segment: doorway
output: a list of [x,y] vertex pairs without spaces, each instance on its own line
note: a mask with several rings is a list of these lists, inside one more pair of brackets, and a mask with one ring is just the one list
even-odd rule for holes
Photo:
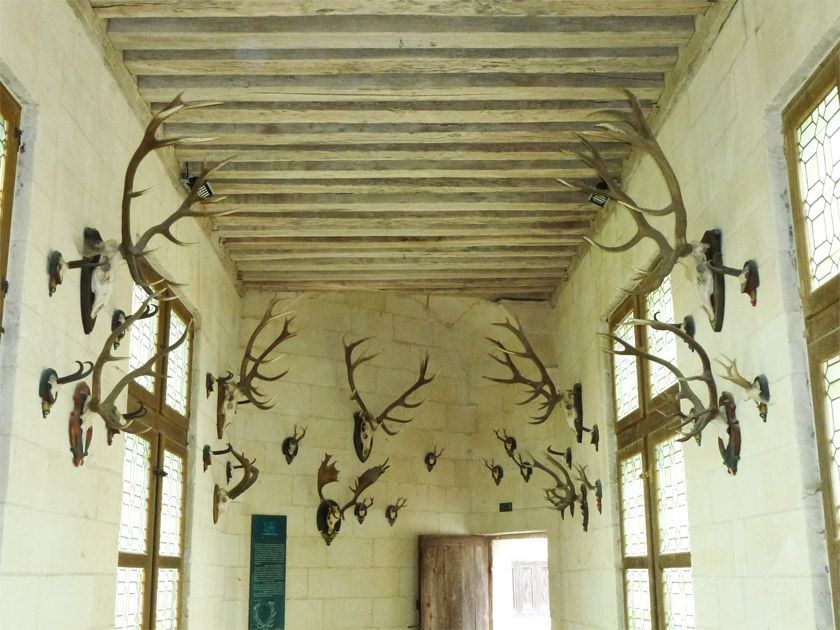
[[492,610],[493,630],[550,630],[551,626],[548,583],[548,558],[547,537],[529,537],[527,538],[497,538],[492,541]]

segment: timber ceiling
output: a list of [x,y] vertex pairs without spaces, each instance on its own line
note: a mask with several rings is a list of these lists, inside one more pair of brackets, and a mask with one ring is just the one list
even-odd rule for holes
[[[601,109],[627,107],[616,88],[630,88],[648,111],[659,99],[666,75],[694,30],[695,18],[710,6],[704,0],[90,0],[97,15],[107,21],[107,33],[154,111],[183,91],[185,100],[220,100],[221,106],[184,111],[165,126],[166,136],[212,136],[212,142],[178,148],[175,156],[196,175],[204,163],[238,156],[211,179],[215,194],[227,196],[221,206],[242,209],[238,214],[214,219],[214,229],[234,262],[244,287],[287,291],[364,290],[546,299],[561,281],[599,209],[576,193],[564,189],[554,178],[593,181],[591,172],[562,151],[575,148],[575,132],[591,129]],[[617,174],[628,151],[624,146],[599,143]]]

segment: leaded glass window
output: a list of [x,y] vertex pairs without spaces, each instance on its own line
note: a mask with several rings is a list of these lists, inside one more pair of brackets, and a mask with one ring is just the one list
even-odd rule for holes
[[164,454],[164,461],[163,470],[165,474],[162,480],[160,527],[160,547],[159,554],[167,556],[176,556],[180,554],[181,548],[180,542],[182,497],[183,490],[182,465],[182,459],[167,451]]
[[624,553],[628,556],[644,556],[647,552],[647,541],[644,489],[642,478],[643,470],[641,454],[637,454],[621,462],[621,475],[624,536]]
[[631,569],[626,572],[627,614],[628,629],[633,630],[652,630],[652,614],[650,602],[650,588],[648,570]]
[[808,250],[808,263],[812,290],[820,287],[840,272],[840,99],[838,88],[834,87],[801,124],[796,133],[799,158],[799,180]]
[[686,486],[682,444],[674,437],[665,441],[656,444],[657,500],[659,529],[660,551],[663,553],[690,552]]
[[156,621],[156,630],[175,630],[177,627],[177,609],[179,582],[179,571],[176,569],[159,569],[158,574],[158,579]]
[[[187,338],[185,342],[167,355],[166,404],[179,413],[184,414],[187,410],[188,393],[187,389],[189,381],[188,375],[191,339]],[[185,333],[187,325],[177,313],[170,311],[168,345],[174,344]]]
[[145,582],[144,568],[134,568],[118,567],[115,617],[115,630],[140,630],[142,622],[143,601]]
[[[618,417],[622,418],[638,408],[639,400],[637,362],[634,357],[622,355],[614,355],[614,366],[615,374],[614,383]],[[635,338],[634,327],[627,323],[634,316],[631,310],[615,328],[613,334],[631,344],[635,345]],[[621,345],[614,341],[614,349],[619,349]]]
[[[157,349],[158,313],[154,316],[137,320],[131,327],[130,335],[129,370],[133,370],[139,367],[149,360],[155,353]],[[148,295],[140,286],[134,286],[132,301],[132,314],[141,308]],[[148,391],[154,391],[154,378],[148,375],[136,377],[135,382]]]
[[[670,278],[666,277],[661,286],[646,296],[646,309],[647,317],[670,323],[674,321],[674,315],[670,282]],[[676,336],[666,331],[661,331],[646,327],[648,349],[652,354],[676,365],[677,353]],[[651,395],[655,397],[677,382],[673,373],[665,367],[656,363],[649,362]]]
[[[833,507],[835,515],[835,523],[840,523],[840,354],[823,363],[823,371],[825,398],[825,414],[828,442],[832,463],[831,471],[833,495]],[[836,529],[834,538],[840,538],[840,529]]]
[[6,293],[7,267],[10,248],[12,211],[16,173],[18,151],[20,143],[19,136],[16,132],[19,128],[21,113],[21,107],[1,82],[0,84],[0,336],[3,332],[2,321],[4,304]]
[[145,553],[146,549],[149,501],[150,463],[150,442],[136,435],[125,433],[125,448],[123,472],[123,493],[119,540],[119,550],[132,553]]
[[694,598],[691,568],[663,569],[664,613],[667,630],[691,630],[695,629],[694,612]]

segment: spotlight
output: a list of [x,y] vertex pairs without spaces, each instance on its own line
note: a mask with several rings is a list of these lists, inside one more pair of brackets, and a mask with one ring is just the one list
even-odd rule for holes
[[[604,195],[596,194],[591,194],[588,200],[591,203],[600,207],[604,207],[608,201],[608,197]],[[603,180],[594,187],[599,190],[607,190],[607,185]]]
[[[211,198],[214,194],[209,182],[205,181],[197,190],[197,195],[202,198]],[[196,177],[190,177],[184,176],[181,180],[182,182],[188,190],[192,190],[193,187],[198,178]]]

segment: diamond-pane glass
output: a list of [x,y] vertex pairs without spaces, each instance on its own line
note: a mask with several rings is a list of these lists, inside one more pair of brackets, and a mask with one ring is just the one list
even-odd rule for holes
[[[673,322],[674,318],[670,279],[666,277],[660,287],[646,296],[646,311],[649,319],[657,319],[664,322]],[[649,352],[671,363],[676,365],[676,337],[669,332],[655,330],[646,326]],[[649,362],[651,382],[651,395],[655,396],[677,382],[676,378],[670,370],[656,363]]]
[[156,630],[175,630],[177,627],[177,599],[179,583],[179,573],[178,569],[158,569],[158,582],[156,612]]
[[620,467],[622,494],[622,507],[624,534],[624,552],[626,556],[643,556],[647,554],[644,490],[644,483],[642,477],[643,467],[641,454],[637,454],[622,461]]
[[655,445],[655,450],[657,481],[657,495],[660,545],[660,553],[690,552],[687,501],[683,450],[680,442],[675,437]]
[[[833,465],[831,470],[833,495],[834,499],[835,522],[840,522],[840,354],[823,363],[824,385],[826,395],[825,404],[826,426],[828,434],[828,439]],[[840,538],[840,530],[835,533],[835,538]]]
[[840,97],[835,86],[797,130],[799,158],[800,191],[803,202],[804,226],[808,244],[809,266],[812,288],[816,289],[840,272]]
[[[156,353],[156,336],[159,316],[157,314],[153,317],[138,320],[131,327],[130,335],[129,369],[133,370],[141,366]],[[148,296],[142,288],[135,285],[132,302],[132,312],[136,312],[142,305]],[[154,379],[150,376],[139,376],[134,381],[150,392],[154,390]]]
[[119,550],[131,553],[145,553],[147,548],[146,544],[149,503],[150,451],[150,442],[133,434],[125,433],[125,443],[122,504],[119,539]]
[[647,570],[637,569],[626,570],[626,607],[628,626],[629,630],[652,630],[651,612],[649,578]]
[[663,580],[664,610],[667,630],[694,630],[695,624],[693,589],[691,572],[690,568],[663,569]]
[[2,218],[3,183],[5,179],[5,156],[7,137],[7,132],[8,124],[6,120],[0,116],[0,218]]
[[144,568],[134,568],[118,567],[115,615],[115,630],[140,630],[142,621],[142,609],[144,585]]
[[165,450],[164,455],[163,469],[166,474],[162,480],[160,526],[160,544],[159,553],[163,556],[179,556],[181,552],[180,544],[182,509],[183,478],[182,474],[183,462],[181,458]]
[[[614,383],[618,417],[622,418],[639,407],[639,397],[637,375],[637,363],[635,358],[631,356],[614,355]],[[626,323],[635,316],[631,311],[615,328],[613,335],[635,346],[635,338],[634,327]],[[613,349],[618,350],[623,346],[613,341]]]
[[[190,351],[190,341],[189,337],[177,348],[171,352],[167,356],[166,404],[179,413],[185,414],[187,409],[188,385],[188,371]],[[170,312],[169,333],[168,345],[174,344],[184,333],[186,329],[186,324],[175,312]]]

